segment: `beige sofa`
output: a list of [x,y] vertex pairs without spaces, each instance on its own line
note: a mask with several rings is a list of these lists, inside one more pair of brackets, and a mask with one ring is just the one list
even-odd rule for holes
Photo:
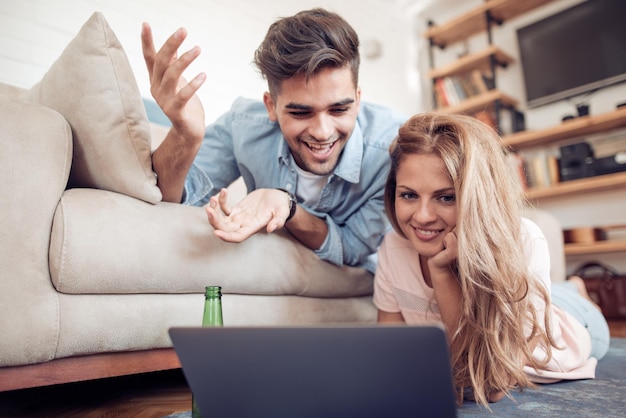
[[5,84],[0,86],[0,170],[3,204],[0,213],[0,391],[13,389],[179,367],[167,333],[171,326],[201,324],[204,285],[222,285],[225,325],[288,325],[327,322],[374,322],[376,313],[371,301],[372,275],[360,268],[337,267],[322,260],[284,233],[258,234],[241,244],[228,244],[215,238],[202,208],[162,202],[151,167],[152,131],[134,78],[123,50],[101,14],[93,15],[38,84],[24,91]]

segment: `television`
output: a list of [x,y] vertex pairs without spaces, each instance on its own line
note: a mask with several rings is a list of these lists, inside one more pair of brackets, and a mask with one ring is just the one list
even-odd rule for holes
[[589,0],[516,30],[524,81],[527,107],[531,108],[593,92],[605,87],[626,81],[626,0]]

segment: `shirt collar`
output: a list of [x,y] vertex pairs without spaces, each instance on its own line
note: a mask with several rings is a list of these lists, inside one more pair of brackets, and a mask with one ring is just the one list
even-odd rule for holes
[[[357,120],[352,133],[343,150],[338,163],[333,172],[333,174],[347,181],[355,184],[360,181],[361,165],[363,159],[364,147],[364,142],[361,130]],[[294,159],[286,142],[283,137],[281,143],[278,148],[278,159],[280,163],[287,165]]]

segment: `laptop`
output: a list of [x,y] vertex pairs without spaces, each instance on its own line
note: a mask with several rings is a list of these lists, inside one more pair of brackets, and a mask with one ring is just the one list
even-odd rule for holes
[[328,326],[281,327],[173,327],[169,332],[185,376],[203,416],[214,418],[221,417],[296,417],[300,418],[381,417],[456,417],[456,408],[447,343],[443,329],[436,326],[381,326],[375,325],[353,326],[332,325]]

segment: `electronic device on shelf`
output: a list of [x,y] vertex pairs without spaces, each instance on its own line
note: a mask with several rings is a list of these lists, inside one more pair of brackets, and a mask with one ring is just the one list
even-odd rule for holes
[[560,147],[561,157],[559,163],[561,181],[565,181],[626,171],[626,151],[619,152],[614,155],[595,159],[594,152],[589,143],[585,142],[580,142],[573,144]]

